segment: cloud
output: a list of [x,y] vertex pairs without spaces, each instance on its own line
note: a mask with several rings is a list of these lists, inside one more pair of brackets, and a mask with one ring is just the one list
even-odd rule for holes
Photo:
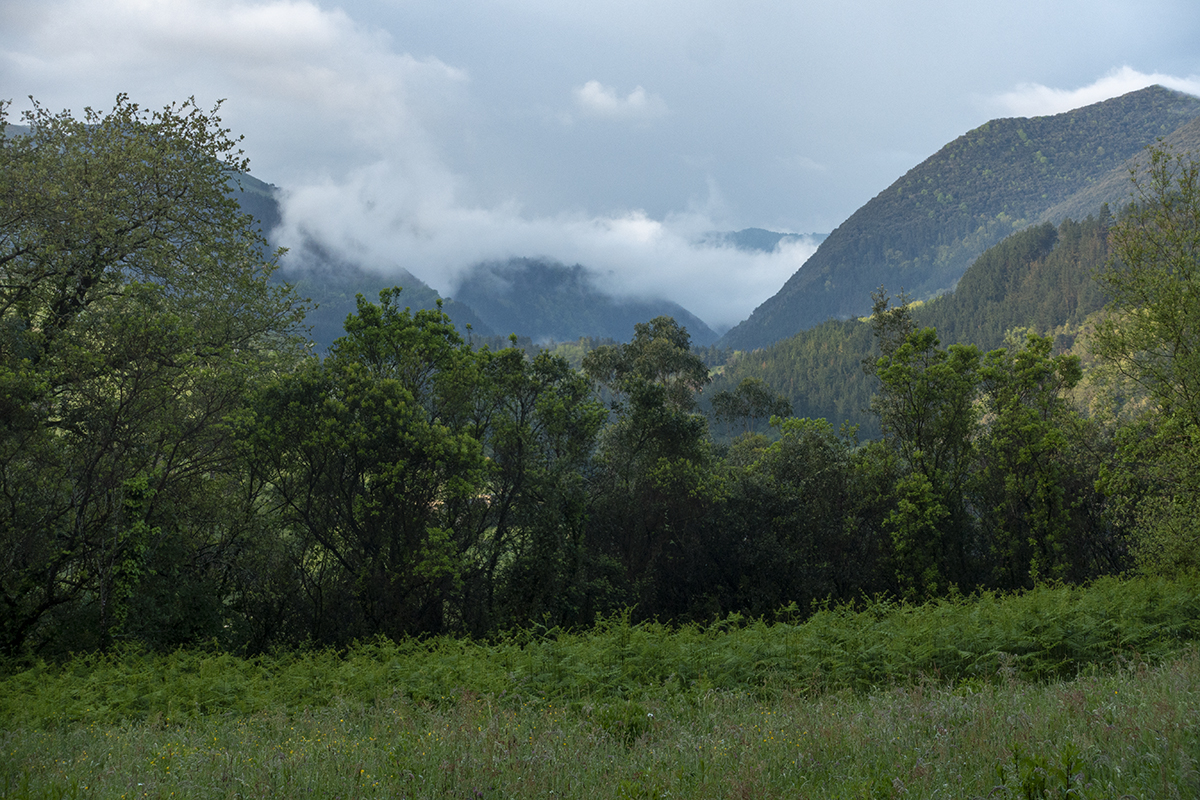
[[[48,0],[24,6],[0,34],[0,73],[51,108],[98,106],[135,84],[133,100],[150,107],[204,91],[196,100],[204,106],[226,96],[225,124],[242,134],[256,175],[287,188],[280,240],[299,257],[305,242],[313,241],[347,261],[382,272],[403,267],[443,292],[452,292],[460,275],[479,261],[519,256],[542,256],[590,268],[606,290],[618,295],[663,297],[680,303],[716,327],[735,324],[780,287],[815,247],[789,246],[775,253],[751,253],[696,243],[723,212],[714,183],[707,199],[681,213],[654,218],[636,208],[597,213],[530,214],[515,200],[485,201],[470,177],[451,166],[454,136],[464,136],[481,104],[466,71],[433,57],[418,58],[400,49],[390,35],[309,0]],[[574,90],[573,115],[642,122],[667,113],[665,101],[639,86],[624,95],[593,80]]]
[[1184,78],[1158,73],[1142,73],[1126,65],[1116,69],[1089,85],[1071,90],[1056,89],[1035,83],[1026,83],[990,99],[986,104],[1002,113],[1014,116],[1035,116],[1056,114],[1091,104],[1157,84],[1172,89],[1194,95],[1200,95],[1200,77],[1194,76]]
[[802,172],[827,172],[828,166],[817,161],[807,156],[799,155],[792,155],[794,156],[783,157],[779,159],[782,166],[790,170]]
[[[131,77],[141,86],[132,99],[148,106],[203,92],[202,105],[230,97],[223,111],[226,121],[250,139],[255,167],[262,166],[256,153],[262,153],[274,180],[292,164],[318,161],[334,169],[366,159],[401,136],[414,147],[429,148],[431,126],[456,105],[455,97],[467,80],[467,74],[434,58],[419,59],[394,50],[388,33],[360,26],[340,10],[325,10],[309,0],[50,0],[19,16],[18,28],[0,39],[0,68],[50,107],[97,105],[129,89]],[[53,87],[60,97],[45,97],[38,86]]]
[[583,113],[590,116],[615,119],[647,119],[660,116],[666,113],[666,104],[660,97],[649,93],[640,85],[624,97],[619,96],[616,90],[593,80],[573,90],[576,106]]
[[434,169],[417,175],[396,161],[383,161],[355,171],[344,181],[307,186],[289,193],[280,239],[297,249],[307,240],[316,240],[339,258],[383,274],[406,269],[445,294],[452,294],[462,273],[480,261],[520,256],[545,257],[571,264],[580,263],[597,273],[599,287],[617,296],[666,298],[680,303],[714,327],[724,329],[740,321],[790,277],[816,249],[815,243],[805,239],[786,242],[773,253],[749,252],[700,242],[716,223],[698,210],[655,220],[639,210],[607,215],[563,214],[551,216],[527,215],[515,202],[492,207],[472,206],[457,201],[454,176]]

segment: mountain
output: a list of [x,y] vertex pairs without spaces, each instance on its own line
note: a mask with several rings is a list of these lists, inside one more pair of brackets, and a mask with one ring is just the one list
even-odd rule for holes
[[282,222],[282,216],[278,200],[279,188],[272,184],[267,183],[246,173],[240,173],[235,175],[231,174],[228,183],[243,212],[252,215],[258,220],[263,232],[267,235]]
[[492,337],[497,335],[470,307],[453,299],[445,299],[434,289],[406,270],[401,269],[386,276],[364,269],[356,264],[339,260],[311,239],[297,250],[287,254],[273,278],[293,284],[300,297],[310,299],[315,306],[306,316],[305,323],[310,329],[310,335],[318,350],[324,352],[334,340],[342,335],[346,318],[357,310],[357,293],[372,302],[378,303],[380,290],[401,286],[400,299],[402,304],[413,311],[435,308],[439,302],[461,334],[469,336]]
[[[963,275],[955,290],[918,306],[913,313],[918,325],[935,327],[943,345],[971,342],[986,351],[1003,345],[1006,332],[1024,326],[1043,334],[1054,334],[1056,349],[1069,349],[1086,318],[1103,307],[1105,299],[1092,276],[1107,258],[1106,236],[1109,219],[1105,206],[1079,223],[1069,219],[1056,226],[1046,221],[1013,234],[984,252]],[[862,360],[877,354],[871,325],[863,319],[829,320],[762,349],[737,353],[703,393],[708,398],[718,391],[734,389],[745,378],[761,378],[771,389],[788,397],[797,416],[828,419],[837,426],[845,420],[860,426],[860,435],[865,439],[880,435],[878,420],[868,409],[875,382],[862,371]]]
[[1200,117],[1200,98],[1154,86],[1069,112],[1049,116],[993,120],[953,140],[868,202],[828,236],[814,254],[774,295],[720,339],[719,345],[741,350],[761,348],[832,318],[848,318],[868,312],[871,292],[882,284],[894,291],[904,287],[913,298],[931,298],[954,287],[969,264],[987,248],[1013,232],[1043,219],[1051,209],[1062,208],[1076,195],[1107,179],[1139,150]]
[[827,234],[808,234],[782,233],[759,228],[748,228],[732,232],[712,232],[701,239],[701,244],[717,246],[731,246],[743,251],[773,252],[782,244],[793,242],[809,242],[818,243],[827,238]]
[[[1056,222],[1068,217],[1081,218],[1106,203],[1113,209],[1121,209],[1132,199],[1133,186],[1130,181],[1131,171],[1143,171],[1149,164],[1148,152],[1144,149],[1137,152],[1119,166],[1093,182],[1089,186],[1047,210],[1043,215],[1044,220]],[[1183,125],[1161,139],[1162,145],[1176,152],[1200,154],[1200,117]]]
[[[484,338],[504,337],[511,333],[537,341],[570,341],[585,337],[626,341],[632,338],[635,324],[662,315],[672,316],[691,333],[693,344],[709,346],[719,337],[708,325],[680,305],[666,300],[619,299],[596,288],[593,274],[581,265],[570,267],[545,259],[516,258],[501,262],[485,262],[473,266],[460,281],[453,299],[443,299],[443,308],[462,334]],[[310,298],[317,306],[306,318],[313,340],[322,351],[342,333],[345,318],[356,310],[356,293],[375,302],[381,289],[399,285],[403,288],[402,300],[413,309],[434,308],[441,295],[405,269],[386,277],[361,265],[340,260],[313,240],[284,257],[275,278],[293,283],[302,297]],[[229,179],[242,209],[256,218],[267,235],[282,221],[278,188],[244,173]],[[802,237],[756,229],[714,236],[728,237],[733,246],[758,248],[769,240],[771,250],[782,240]]]
[[719,337],[704,322],[681,306],[670,301],[654,299],[620,299],[607,294],[596,287],[593,273],[580,265],[568,266],[548,259],[514,258],[506,261],[485,262],[475,266],[463,276],[455,292],[455,299],[470,306],[489,327],[501,335],[516,333],[540,341],[570,341],[585,337],[608,337],[622,342],[632,339],[635,324],[662,315],[671,316],[690,333],[693,344],[703,346],[711,344]]

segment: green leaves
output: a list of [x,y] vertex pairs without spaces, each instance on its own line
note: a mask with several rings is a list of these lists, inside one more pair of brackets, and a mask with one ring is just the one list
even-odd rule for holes
[[1198,536],[1194,521],[1200,511],[1200,488],[1194,476],[1195,446],[1200,428],[1200,161],[1152,147],[1147,169],[1133,172],[1135,203],[1113,228],[1110,237],[1114,259],[1099,277],[1111,296],[1111,313],[1097,328],[1095,351],[1109,367],[1141,388],[1154,405],[1135,428],[1122,433],[1118,462],[1106,473],[1105,484],[1134,523],[1139,559],[1145,569],[1166,572],[1196,569]]
[[[0,646],[11,652],[47,641],[53,628],[72,630],[72,648],[104,644],[106,634],[163,636],[144,627],[145,619],[123,610],[134,589],[154,571],[148,566],[169,550],[175,560],[206,551],[205,566],[190,570],[189,580],[202,582],[225,568],[219,556],[236,536],[236,526],[215,525],[208,493],[222,491],[233,457],[224,420],[238,408],[251,381],[296,351],[290,334],[304,315],[290,290],[267,283],[275,261],[264,257],[265,241],[228,192],[228,171],[247,167],[215,112],[205,113],[190,102],[147,113],[122,95],[108,114],[86,110],[82,120],[36,107],[23,118],[29,132],[0,138],[0,373],[6,422],[0,429],[0,494],[12,500],[0,505],[0,548],[14,555],[0,566]],[[5,126],[7,107],[0,107],[0,126]],[[224,514],[237,514],[226,500]]]
[[1029,333],[1024,342],[1012,341],[1010,347],[993,350],[985,356],[983,368],[985,430],[980,445],[983,467],[977,479],[978,493],[987,512],[983,520],[989,530],[998,584],[1007,588],[1023,587],[1042,579],[1065,579],[1080,561],[1078,553],[1071,553],[1073,518],[1077,517],[1077,499],[1071,496],[1073,466],[1067,453],[1085,430],[1065,398],[1082,376],[1078,356],[1051,356],[1052,340]]

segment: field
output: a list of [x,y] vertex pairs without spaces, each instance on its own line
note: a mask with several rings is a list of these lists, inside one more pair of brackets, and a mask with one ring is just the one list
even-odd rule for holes
[[1200,588],[1196,581],[1107,580],[1083,589],[1054,588],[1008,597],[985,595],[911,607],[880,603],[823,610],[801,623],[730,620],[708,627],[669,628],[610,619],[583,633],[527,632],[485,644],[446,640],[368,643],[348,652],[283,653],[253,658],[194,651],[159,655],[129,652],[11,669],[0,682],[0,792],[7,797],[624,797],[628,798],[783,797],[1196,797],[1200,791],[1200,656],[1193,643],[1200,628]]

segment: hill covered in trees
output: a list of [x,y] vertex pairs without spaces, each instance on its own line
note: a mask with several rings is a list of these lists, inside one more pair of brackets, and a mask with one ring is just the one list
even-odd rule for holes
[[[1066,220],[1058,226],[1045,222],[1013,234],[984,252],[962,277],[954,291],[917,306],[913,312],[917,325],[935,327],[943,344],[971,343],[986,351],[1004,345],[1006,333],[1015,328],[1029,328],[1040,333],[1056,335],[1056,347],[1061,350],[1074,345],[1074,335],[1086,317],[1102,308],[1105,299],[1093,276],[1107,258],[1106,236],[1110,220],[1106,206],[1082,222]],[[747,378],[758,379],[790,400],[795,415],[859,425],[861,437],[874,438],[880,434],[879,419],[869,408],[876,381],[863,371],[863,359],[877,357],[878,351],[870,322],[857,319],[828,321],[767,347],[733,357],[705,393],[706,397],[731,389]]]
[[[721,345],[743,351],[763,347],[832,318],[843,319],[868,313],[870,291],[881,285],[906,289],[913,298],[928,299],[953,288],[967,267],[982,252],[1015,231],[1047,218],[1051,210],[1066,217],[1066,204],[1074,195],[1123,173],[1125,183],[1104,184],[1121,196],[1128,195],[1126,160],[1200,116],[1200,99],[1156,86],[1051,117],[995,119],[955,139],[876,196],[831,233],[816,252],[775,294],[720,340]],[[1103,199],[1097,199],[1086,213],[1093,213]]]
[[632,337],[637,323],[663,315],[671,316],[687,329],[695,343],[707,346],[719,337],[703,321],[678,304],[663,300],[617,298],[603,292],[595,285],[592,274],[581,265],[568,266],[548,259],[514,258],[506,261],[478,264],[462,278],[455,293],[456,300],[471,307],[490,329],[502,336],[512,333],[538,340],[570,341],[586,336],[627,341]]

